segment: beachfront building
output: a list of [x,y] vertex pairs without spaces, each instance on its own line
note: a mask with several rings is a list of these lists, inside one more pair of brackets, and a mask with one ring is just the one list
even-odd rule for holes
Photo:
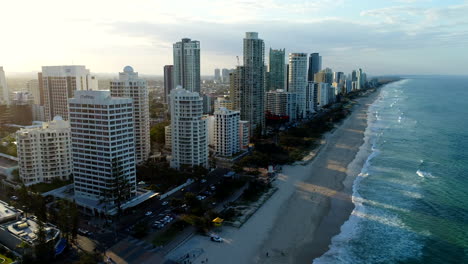
[[71,134],[69,122],[61,119],[63,118],[56,116],[53,121],[45,122],[40,126],[34,126],[23,128],[16,132],[17,147],[18,155],[19,176],[23,183],[27,186],[38,183],[44,182],[49,183],[55,180],[69,180],[73,170],[73,164],[71,154]]
[[269,91],[281,89],[285,89],[286,85],[286,74],[285,53],[285,49],[280,49],[278,50],[270,48],[269,55],[269,62],[268,81],[268,85],[266,88],[267,91]]
[[300,119],[306,116],[306,98],[307,76],[307,53],[289,53],[289,63],[288,82],[288,92],[295,93],[297,94],[297,112],[296,117]]
[[146,80],[139,78],[137,72],[135,72],[131,66],[126,66],[119,74],[119,79],[110,82],[110,88],[111,96],[116,97],[122,97],[131,98],[133,101],[133,120],[135,141],[135,155],[137,164],[144,162],[149,158],[150,148],[150,134],[148,90]]
[[195,92],[200,93],[201,80],[200,77],[200,41],[192,40],[188,38],[184,38],[179,42],[173,43],[173,88],[181,85],[185,89],[191,92]]
[[238,95],[240,100],[240,108],[234,110],[240,110],[241,114],[241,120],[249,121],[250,125],[250,131],[251,135],[259,128],[262,132],[265,127],[265,117],[264,113],[265,107],[264,103],[265,89],[264,40],[258,38],[258,32],[247,32],[243,41],[243,70],[241,74],[238,74],[240,79]]
[[[110,91],[76,91],[74,97],[69,100],[71,134],[72,140],[72,155],[74,164],[73,169],[75,201],[81,206],[93,210],[93,213],[100,212],[106,213],[115,206],[114,200],[123,199],[116,196],[116,192],[124,192],[124,200],[136,195],[136,172],[133,113],[133,103],[132,98],[112,97]],[[117,190],[121,187],[125,184],[125,189]]]
[[96,77],[90,74],[90,71],[83,66],[73,65],[71,66],[43,66],[42,71],[39,75],[39,87],[42,89],[44,98],[44,108],[46,121],[53,120],[53,117],[60,116],[65,120],[69,120],[68,105],[68,99],[73,97],[74,91],[81,90],[97,90],[98,86]]
[[267,114],[274,116],[284,117],[288,117],[288,121],[295,121],[297,117],[296,118],[297,108],[297,94],[295,93],[287,92],[282,89],[271,91],[266,92],[266,110]]
[[0,66],[0,104],[4,104],[9,105],[10,103],[10,98],[9,91],[6,80],[5,73],[3,67],[4,66]]
[[311,53],[309,57],[308,77],[308,82],[314,81],[317,82],[314,79],[315,74],[321,71],[322,65],[322,57],[318,54],[320,53]]
[[214,112],[214,147],[216,155],[224,157],[230,157],[239,152],[240,150],[239,135],[240,137],[239,130],[240,112],[228,110],[227,108],[221,107]]
[[179,86],[171,91],[170,97],[171,103],[171,130],[172,148],[171,167],[179,169],[185,166],[193,167],[194,166],[201,166],[208,167],[208,136],[206,116],[203,116],[203,100],[197,92],[191,92],[186,90]]

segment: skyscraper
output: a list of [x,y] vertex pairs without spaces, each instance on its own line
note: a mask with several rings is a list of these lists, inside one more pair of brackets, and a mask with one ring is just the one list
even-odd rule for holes
[[216,68],[214,71],[214,80],[218,82],[221,82],[221,72],[219,68]]
[[4,104],[8,105],[10,104],[9,91],[6,81],[5,73],[2,66],[0,66],[0,104]]
[[231,71],[229,69],[223,68],[222,71],[222,82],[225,83],[229,83],[229,76]]
[[241,120],[249,121],[250,125],[250,131],[251,135],[259,129],[265,129],[265,123],[264,108],[265,84],[264,75],[265,71],[264,58],[264,41],[258,38],[258,33],[254,32],[247,32],[243,42],[243,55],[244,71],[242,77],[240,96],[240,102]]
[[136,162],[139,163],[145,162],[149,157],[150,150],[150,131],[149,112],[148,89],[146,80],[139,78],[137,72],[135,72],[131,66],[126,66],[119,74],[119,79],[110,82],[110,87],[111,95],[115,97],[125,97],[133,99],[133,106],[134,110],[133,115],[135,142],[135,150]]
[[285,49],[281,49],[277,50],[270,48],[269,55],[269,86],[265,88],[269,91],[281,89],[285,89],[286,68],[285,59]]
[[198,93],[188,91],[179,86],[171,91],[170,97],[171,101],[171,128],[172,150],[171,167],[176,168],[180,168],[184,166],[201,166],[208,167],[208,140],[207,121],[205,116],[203,116],[203,100]]
[[188,91],[200,93],[201,80],[200,79],[200,42],[185,37],[182,41],[173,44],[173,48],[174,82],[173,87],[181,86],[188,90]]
[[288,86],[289,92],[297,93],[297,117],[301,118],[305,117],[306,113],[306,98],[307,76],[307,53],[289,53],[289,82]]
[[314,80],[314,75],[320,71],[322,66],[322,59],[319,53],[311,53],[309,59],[308,78],[308,82],[313,81],[317,82],[318,81]]
[[[243,84],[244,69],[246,69],[242,66],[238,66],[234,71],[229,74],[229,90],[230,98],[232,105],[232,109],[240,111],[241,109],[241,91]],[[241,114],[242,116],[242,112],[241,110]]]
[[[77,90],[73,98],[69,99],[70,120],[72,143],[73,170],[75,198],[78,204],[82,206],[104,212],[108,211],[107,203],[101,202],[108,199],[110,204],[123,198],[129,198],[136,195],[136,178],[134,132],[133,115],[133,104],[131,98],[112,97],[109,91],[85,91]],[[125,197],[117,197],[116,192],[123,192]],[[126,183],[124,188],[122,181]]]
[[164,101],[166,104],[169,103],[170,99],[169,98],[170,91],[174,88],[173,82],[174,78],[173,71],[173,65],[165,65],[164,68]]
[[90,74],[90,71],[83,66],[78,66],[75,65],[71,66],[42,66],[42,74],[39,74],[40,89],[43,89],[45,118],[48,121],[52,120],[54,116],[61,116],[64,120],[68,120],[69,117],[68,112],[68,99],[73,97],[74,91],[81,90],[90,90],[97,89],[95,77]]

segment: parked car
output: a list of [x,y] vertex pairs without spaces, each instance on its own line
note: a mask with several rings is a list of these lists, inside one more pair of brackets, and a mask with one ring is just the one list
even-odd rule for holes
[[78,228],[78,234],[85,236],[87,236],[90,232],[87,230],[80,228]]
[[169,204],[169,202],[167,201],[163,201],[162,204],[164,206]]
[[210,239],[212,241],[221,243],[219,242],[223,242],[222,238],[216,235],[212,235]]
[[205,179],[201,179],[201,183],[206,183],[208,181]]
[[145,216],[150,216],[154,213],[151,211],[147,211],[145,214]]
[[17,196],[11,196],[10,199],[16,201],[19,199]]

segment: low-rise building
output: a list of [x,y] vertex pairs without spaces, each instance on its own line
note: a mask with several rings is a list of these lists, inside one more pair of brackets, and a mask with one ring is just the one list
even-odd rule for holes
[[293,121],[297,119],[297,93],[287,92],[281,89],[277,89],[279,90],[270,91],[266,93],[266,109],[267,113],[276,116],[285,116],[289,117],[289,121]]

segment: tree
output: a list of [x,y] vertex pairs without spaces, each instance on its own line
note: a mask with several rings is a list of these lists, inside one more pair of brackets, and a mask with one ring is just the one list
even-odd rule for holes
[[34,249],[36,262],[39,263],[50,263],[50,261],[54,255],[54,252],[52,243],[48,243],[47,238],[47,234],[45,229],[45,225],[42,221],[38,221],[39,228],[38,228],[36,244]]
[[111,209],[107,207],[113,204],[117,209],[117,218],[121,217],[122,211],[122,204],[126,201],[131,197],[132,187],[122,170],[123,168],[122,163],[116,159],[113,159],[112,164],[112,174],[111,179],[107,181],[108,188],[103,190],[101,193],[100,203],[105,205],[105,210]]
[[78,210],[76,204],[65,200],[59,200],[58,203],[58,208],[57,217],[56,221],[59,228],[62,232],[64,237],[69,241],[75,239],[77,235],[78,223],[78,219],[79,215]]
[[170,123],[169,121],[165,121],[160,123],[159,123],[152,127],[150,131],[150,133],[151,141],[156,143],[161,146],[164,146],[166,142],[165,141],[165,127],[169,125]]

